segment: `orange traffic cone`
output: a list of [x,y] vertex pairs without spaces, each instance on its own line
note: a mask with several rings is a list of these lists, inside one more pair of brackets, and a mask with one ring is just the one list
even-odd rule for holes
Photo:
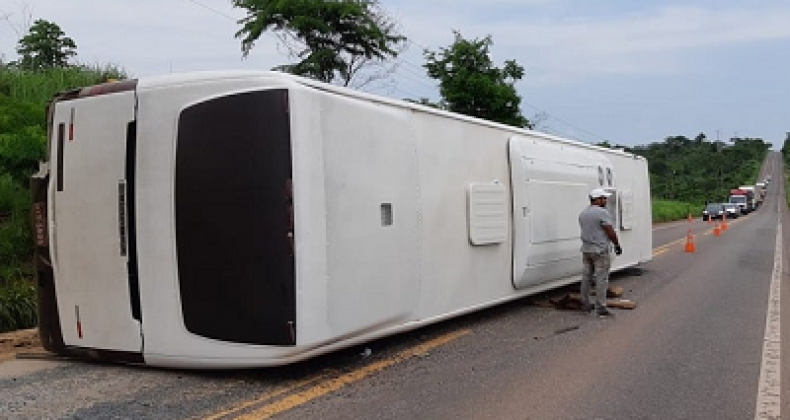
[[685,252],[690,253],[694,253],[695,251],[694,236],[691,229],[689,229],[687,235],[685,247]]
[[723,216],[722,220],[721,229],[723,231],[728,229],[726,217],[726,212]]
[[721,232],[719,224],[719,222],[717,221],[714,226],[713,232],[714,236],[720,236]]
[[691,213],[688,213],[688,222],[691,223],[693,222],[693,219]]

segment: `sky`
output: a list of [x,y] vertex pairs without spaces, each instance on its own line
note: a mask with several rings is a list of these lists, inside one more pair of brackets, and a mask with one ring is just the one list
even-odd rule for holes
[[[760,138],[780,149],[790,129],[790,3],[785,0],[736,1],[719,0],[379,0],[387,15],[399,24],[400,33],[408,38],[408,45],[395,62],[394,71],[389,78],[357,88],[371,93],[396,99],[439,98],[437,82],[426,75],[424,50],[439,51],[452,45],[455,30],[467,39],[493,38],[490,54],[495,65],[501,68],[506,60],[514,60],[526,69],[524,77],[516,84],[524,115],[537,123],[536,130],[585,142],[632,146],[661,142],[668,136],[695,137],[702,132],[710,141],[741,137]],[[196,70],[267,69],[294,61],[274,33],[264,33],[246,58],[242,56],[240,40],[234,37],[247,11],[233,7],[231,0],[0,0],[0,55],[5,62],[16,59],[16,44],[36,18],[56,23],[77,44],[76,62],[100,66],[115,65],[134,78]]]

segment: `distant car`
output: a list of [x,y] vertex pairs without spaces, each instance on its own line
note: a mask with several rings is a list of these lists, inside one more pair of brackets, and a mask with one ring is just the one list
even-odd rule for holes
[[712,220],[718,220],[722,219],[725,212],[725,208],[724,204],[718,203],[709,203],[705,208],[702,213],[702,217],[703,221]]
[[741,212],[739,207],[737,204],[733,203],[722,203],[725,209],[727,217],[727,219],[734,219],[738,218]]

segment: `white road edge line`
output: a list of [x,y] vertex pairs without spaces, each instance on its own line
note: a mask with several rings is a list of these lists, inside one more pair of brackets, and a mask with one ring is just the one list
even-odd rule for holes
[[781,210],[780,208],[774,259],[774,266],[771,281],[767,311],[761,364],[755,415],[754,419],[781,419],[781,375],[780,352],[781,348],[780,323],[781,316],[780,299],[780,289],[782,273],[782,261],[783,257],[782,244],[782,235]]

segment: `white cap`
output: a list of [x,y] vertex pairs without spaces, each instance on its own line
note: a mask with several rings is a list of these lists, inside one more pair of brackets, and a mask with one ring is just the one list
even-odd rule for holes
[[591,199],[595,199],[603,197],[608,197],[612,194],[608,192],[603,189],[599,188],[597,188],[590,191],[589,195]]

